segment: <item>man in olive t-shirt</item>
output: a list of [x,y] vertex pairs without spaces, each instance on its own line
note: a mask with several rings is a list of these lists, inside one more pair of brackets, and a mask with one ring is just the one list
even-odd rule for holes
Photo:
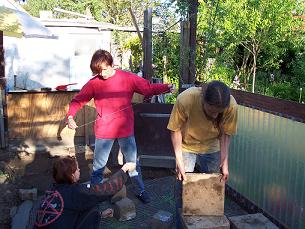
[[208,173],[222,172],[223,176],[222,180],[226,181],[229,175],[228,166],[228,153],[230,141],[230,137],[236,133],[237,129],[237,104],[228,87],[223,83],[219,81],[214,81],[202,87],[193,87],[186,90],[179,95],[173,108],[167,128],[171,131],[171,136],[176,158],[178,180],[185,180],[185,172],[193,172],[196,161],[200,162],[201,172]]

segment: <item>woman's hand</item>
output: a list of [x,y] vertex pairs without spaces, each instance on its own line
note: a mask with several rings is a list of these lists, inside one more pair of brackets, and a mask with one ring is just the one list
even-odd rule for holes
[[78,127],[72,116],[69,116],[68,119],[68,128],[73,129],[71,130],[75,130],[77,127],[78,129]]
[[126,163],[122,166],[122,168],[121,169],[125,172],[130,172],[135,170],[136,168],[136,163],[130,162]]

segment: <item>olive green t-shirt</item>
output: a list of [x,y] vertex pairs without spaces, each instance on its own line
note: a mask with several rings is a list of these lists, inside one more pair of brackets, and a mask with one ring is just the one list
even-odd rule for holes
[[[179,95],[171,113],[170,119],[167,128],[172,131],[182,130],[182,148],[183,152],[202,153],[210,153],[220,151],[219,130],[210,119],[208,120],[203,110],[202,101],[202,89],[197,87],[193,87],[186,90]],[[233,135],[237,132],[237,104],[233,96],[231,95],[229,107],[224,110],[221,125],[224,134]]]

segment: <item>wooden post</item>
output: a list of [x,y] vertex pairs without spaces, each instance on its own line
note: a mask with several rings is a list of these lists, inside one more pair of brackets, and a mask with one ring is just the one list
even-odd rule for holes
[[196,78],[196,66],[195,62],[196,58],[196,39],[197,23],[198,3],[199,5],[198,0],[188,0],[189,2],[189,7],[188,11],[190,26],[190,38],[189,43],[190,47],[189,60],[189,79],[188,83],[194,84],[193,83],[195,82]]
[[190,23],[187,21],[182,21],[180,25],[181,29],[180,44],[180,74],[179,87],[180,93],[182,90],[184,85],[189,83],[189,52],[190,48],[189,44],[190,36]]
[[143,41],[144,47],[143,52],[144,50],[143,67],[143,77],[148,80],[150,81],[152,77],[153,73],[152,68],[152,8],[149,8],[144,11],[144,37]]
[[6,116],[7,118],[6,105],[6,91],[5,93],[6,88],[5,69],[4,55],[3,38],[3,31],[0,31],[0,148],[4,148],[7,147],[7,136],[6,138],[7,121]]
[[179,92],[183,91],[189,87],[194,85],[196,78],[196,67],[195,63],[196,55],[196,40],[197,20],[198,4],[198,0],[188,0],[188,17],[187,21],[181,21],[180,53],[180,73],[179,88]]

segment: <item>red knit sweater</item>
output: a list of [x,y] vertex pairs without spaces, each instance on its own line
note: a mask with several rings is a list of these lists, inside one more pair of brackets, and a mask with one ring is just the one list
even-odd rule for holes
[[95,76],[86,83],[81,90],[72,100],[69,106],[69,110],[67,116],[71,115],[74,116],[79,109],[93,98],[97,113],[97,119],[95,122],[95,134],[96,138],[121,138],[130,136],[134,134],[134,116],[131,102],[134,92],[147,96],[160,94],[169,92],[168,84],[151,84],[146,80],[132,73],[120,70],[116,70],[114,75],[107,79],[103,79],[98,76]]

